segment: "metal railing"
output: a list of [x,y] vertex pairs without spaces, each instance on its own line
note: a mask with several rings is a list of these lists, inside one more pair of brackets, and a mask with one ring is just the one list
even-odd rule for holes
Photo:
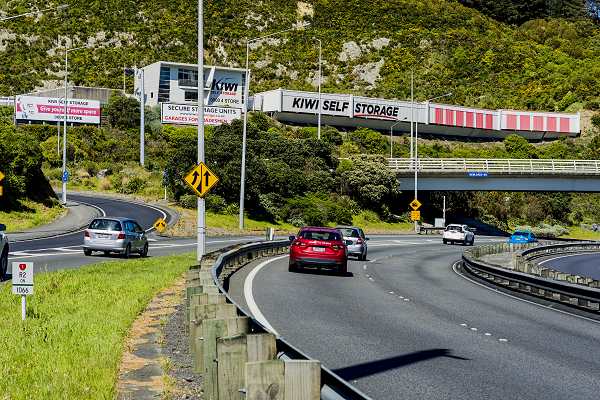
[[[225,294],[229,302],[236,305],[239,315],[252,318],[253,333],[273,333],[261,324],[231,298],[222,285],[223,275],[227,275],[226,280],[237,269],[244,265],[247,260],[275,254],[290,245],[291,240],[280,240],[246,244],[221,254],[211,268],[213,278],[220,291]],[[364,394],[321,364],[321,400],[371,400],[371,398]],[[312,360],[312,358],[302,352],[277,334],[276,341],[276,346],[278,354],[278,358],[285,359]]]
[[[417,170],[445,171],[449,172],[453,171],[478,172],[564,172],[594,174],[600,174],[600,163],[596,160],[571,160],[549,159],[451,159],[417,158]],[[399,171],[406,170],[414,170],[414,160],[409,158],[393,158],[388,160],[388,167],[393,170]]]
[[[491,282],[536,296],[564,303],[590,311],[598,312],[600,308],[600,282],[593,279],[569,274],[547,268],[529,261],[534,258],[550,254],[573,252],[598,251],[599,243],[554,243],[542,246],[538,244],[516,245],[504,243],[505,244],[491,245],[465,251],[462,256],[463,266],[467,272]],[[509,252],[518,251],[513,261],[512,270],[488,263],[478,257],[488,255]]]

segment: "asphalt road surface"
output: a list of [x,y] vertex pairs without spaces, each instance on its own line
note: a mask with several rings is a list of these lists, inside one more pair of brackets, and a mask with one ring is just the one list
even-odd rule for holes
[[[466,247],[459,245],[442,245],[440,236],[370,236],[368,261],[350,261],[347,277],[326,271],[307,270],[297,273],[288,273],[288,258],[279,256],[260,260],[234,274],[230,283],[230,293],[240,305],[293,344],[374,399],[597,399],[600,392],[600,325],[597,321],[569,314],[507,295],[468,280],[456,271],[456,264]],[[484,238],[476,235],[475,246],[503,242],[505,238]]]
[[596,280],[600,280],[600,253],[580,253],[578,254],[568,254],[553,256],[549,256],[542,259],[535,260],[535,262],[549,268],[574,275],[592,278]]
[[[82,251],[83,229],[81,231],[48,238],[23,241],[10,243],[9,266],[5,281],[11,280],[12,262],[25,261],[34,262],[34,269],[35,273],[56,271],[60,269],[74,269],[107,261],[118,261],[124,259],[118,255],[112,254],[107,256],[102,253],[96,252],[91,256],[85,256]],[[160,237],[152,225],[161,217],[168,223],[170,217],[158,208],[152,206],[104,197],[81,196],[74,194],[69,194],[68,200],[87,204],[97,208],[101,215],[130,217],[136,220],[149,235],[149,257],[155,257],[196,252],[197,246],[197,238]],[[228,236],[206,237],[206,250],[211,251],[234,244],[264,239],[264,236]],[[136,259],[137,254],[131,256]],[[9,241],[11,236],[9,232]]]

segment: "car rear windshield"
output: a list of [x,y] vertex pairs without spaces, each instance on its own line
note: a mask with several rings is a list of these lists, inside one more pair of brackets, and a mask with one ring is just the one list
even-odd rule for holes
[[454,231],[461,231],[462,229],[462,227],[460,226],[449,226],[445,229],[447,230]]
[[512,235],[517,236],[527,236],[530,234],[527,232],[514,232],[514,234]]
[[305,239],[309,239],[323,241],[341,241],[340,235],[336,233],[325,232],[311,231],[303,231],[299,233],[299,238]]
[[339,229],[344,237],[353,237],[358,238],[359,236],[359,234],[357,230],[356,229],[346,228],[341,228]]
[[99,219],[94,219],[90,224],[89,229],[109,230],[114,231],[120,231],[122,230],[120,222],[115,220]]

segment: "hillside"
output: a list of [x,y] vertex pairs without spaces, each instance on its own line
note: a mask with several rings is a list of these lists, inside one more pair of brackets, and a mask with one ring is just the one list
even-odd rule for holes
[[[261,2],[215,0],[204,3],[205,27],[205,63],[243,68],[245,61],[246,40],[287,29],[300,23],[312,22],[312,27],[251,44],[250,65],[254,72],[251,92],[279,88],[315,91],[317,87],[318,47],[312,36],[323,40],[323,92],[343,92],[403,100],[410,99],[410,70],[421,56],[425,59],[414,71],[415,98],[421,100],[449,92],[455,93],[450,101],[455,104],[488,108],[509,108],[561,111],[576,101],[596,100],[600,87],[600,33],[596,25],[581,19],[532,19],[518,26],[495,21],[492,17],[453,1],[413,0],[364,1],[350,0],[265,1]],[[79,50],[69,53],[69,78],[77,85],[121,88],[123,84],[123,66],[149,64],[159,60],[195,63],[197,59],[197,1],[170,2],[161,0],[139,2],[126,0],[108,2],[73,0],[67,10],[5,21],[1,32],[0,95],[11,95],[63,85],[65,50],[87,44],[119,39],[114,47]],[[48,3],[33,0],[27,4],[13,2],[5,3],[5,16],[48,7]],[[480,8],[484,2],[463,2]],[[521,18],[536,18],[535,10]],[[132,91],[133,82],[129,77],[128,90]]]

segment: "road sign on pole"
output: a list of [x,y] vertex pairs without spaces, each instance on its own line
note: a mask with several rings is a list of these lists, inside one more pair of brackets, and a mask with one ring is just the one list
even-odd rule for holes
[[420,220],[420,211],[411,211],[411,220],[416,221]]
[[26,295],[30,295],[33,294],[33,262],[13,262],[12,276],[13,278],[12,284],[13,294],[20,294],[22,297],[22,320],[25,320],[26,314]]
[[159,218],[159,220],[155,222],[153,226],[157,229],[160,233],[167,228],[167,223],[161,218]]
[[184,179],[189,186],[193,188],[200,197],[204,197],[204,196],[219,180],[213,172],[205,165],[201,161],[198,166],[187,175]]
[[421,203],[415,198],[410,204],[410,205],[416,212],[421,205]]
[[[0,174],[0,182],[5,176],[1,171]],[[2,186],[0,186],[0,196],[2,196]]]

